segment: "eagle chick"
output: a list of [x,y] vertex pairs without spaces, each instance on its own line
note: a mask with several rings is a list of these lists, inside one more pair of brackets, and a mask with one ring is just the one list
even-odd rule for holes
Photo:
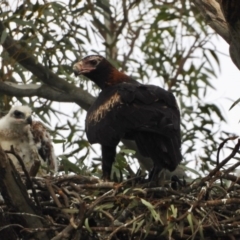
[[[12,145],[15,151],[22,159],[24,163],[27,170],[29,171],[35,159],[36,160],[40,160],[41,164],[52,171],[56,172],[58,168],[57,159],[54,152],[53,146],[50,135],[45,127],[41,122],[32,120],[32,111],[30,107],[26,106],[15,106],[10,109],[7,115],[6,115],[0,119],[0,144],[3,150],[10,150]],[[14,164],[17,170],[21,171],[21,167],[18,161],[14,155],[8,154],[10,158]],[[44,171],[40,170],[38,175],[43,175]]]

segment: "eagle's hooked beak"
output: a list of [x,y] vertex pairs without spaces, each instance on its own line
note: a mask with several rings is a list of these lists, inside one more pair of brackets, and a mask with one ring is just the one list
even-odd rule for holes
[[81,74],[83,69],[81,60],[80,62],[77,63],[73,65],[73,71],[76,77],[77,76]]
[[27,124],[31,125],[32,123],[32,117],[30,115],[26,120]]
[[95,69],[96,68],[88,65],[83,64],[83,62],[81,61],[76,63],[73,66],[73,71],[75,75],[76,76],[86,73],[88,73]]

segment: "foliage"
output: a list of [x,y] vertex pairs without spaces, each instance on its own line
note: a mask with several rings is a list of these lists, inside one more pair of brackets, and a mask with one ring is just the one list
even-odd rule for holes
[[[5,29],[1,34],[1,45],[9,36],[18,43],[18,47],[34,57],[36,61],[69,83],[96,96],[99,90],[83,79],[75,79],[72,74],[72,66],[75,61],[90,52],[104,55],[119,68],[141,81],[145,83],[152,82],[165,88],[174,93],[180,105],[182,120],[182,131],[183,153],[185,162],[196,161],[202,171],[209,170],[209,164],[216,159],[215,154],[218,144],[218,140],[226,137],[228,133],[220,132],[224,117],[216,104],[208,104],[204,100],[209,88],[213,88],[213,79],[217,75],[215,66],[219,66],[219,59],[211,40],[213,32],[203,24],[201,17],[190,1],[141,1],[137,0],[107,1],[70,1],[66,3],[59,1],[26,1],[15,1],[13,5],[8,1],[2,1],[0,18],[4,25]],[[56,144],[62,148],[57,147],[66,171],[73,168],[68,165],[69,160],[84,169],[83,164],[94,154],[93,150],[87,142],[84,132],[84,113],[82,105],[75,101],[79,105],[58,103],[49,97],[43,98],[36,94],[35,96],[19,93],[25,91],[20,88],[14,94],[0,91],[0,98],[4,100],[1,109],[7,110],[10,104],[17,101],[30,104],[39,118],[52,128]],[[2,47],[1,52],[2,61],[1,72],[1,81],[20,84],[46,85],[43,80],[38,78],[35,71],[30,71],[18,60],[9,55],[8,49]],[[91,169],[96,175],[100,176],[98,169],[94,164]],[[132,155],[120,154],[120,158],[131,159]],[[53,90],[68,93],[65,88]],[[98,159],[100,155],[96,147],[95,154]],[[93,163],[98,165],[99,161]],[[46,70],[46,79],[48,75]]]

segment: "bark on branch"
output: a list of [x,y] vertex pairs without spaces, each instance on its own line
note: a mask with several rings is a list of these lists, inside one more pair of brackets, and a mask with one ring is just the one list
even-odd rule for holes
[[[24,228],[41,228],[48,224],[46,224],[41,215],[37,210],[34,205],[31,201],[29,197],[25,186],[22,182],[21,178],[19,174],[12,163],[8,158],[6,154],[0,146],[0,187],[1,193],[9,210],[12,209],[15,213],[19,213],[16,218],[18,218],[19,224]],[[46,232],[35,232],[32,237],[35,239],[50,239]]]
[[204,18],[207,24],[213,28],[230,46],[229,50],[231,58],[234,63],[240,71],[240,44],[239,46],[240,38],[240,14],[239,16],[240,8],[240,0],[192,0]]
[[[26,84],[20,85],[15,83],[3,81],[5,82],[0,82],[0,92],[7,95],[18,97],[27,97],[25,96],[31,97],[36,96],[44,98],[52,101],[65,102],[77,102],[80,100],[79,97],[73,96],[69,94],[55,90],[49,87],[45,84],[41,85],[32,84],[24,85]],[[94,101],[94,97],[90,96],[89,97],[90,103]]]
[[[34,74],[39,80],[55,90],[69,95],[74,98],[76,103],[84,109],[88,109],[91,105],[93,103],[94,99],[89,93],[69,83],[55,74],[48,68],[37,62],[35,58],[24,49],[20,47],[18,43],[11,38],[8,34],[2,45],[9,55],[11,57],[15,60],[25,68]],[[5,30],[4,24],[0,20],[0,37]]]

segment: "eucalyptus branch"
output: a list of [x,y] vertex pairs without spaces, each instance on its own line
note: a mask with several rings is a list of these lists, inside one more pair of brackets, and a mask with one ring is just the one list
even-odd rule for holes
[[[2,45],[6,51],[7,51],[10,56],[24,67],[31,72],[43,82],[50,86],[51,86],[59,90],[64,91],[70,93],[74,91],[75,89],[76,88],[69,83],[62,79],[52,72],[48,68],[37,62],[33,55],[29,54],[25,49],[21,48],[20,45],[9,36],[7,35]],[[2,21],[0,21],[0,34],[2,35],[6,30]]]
[[115,42],[116,44],[118,36],[121,34],[123,29],[128,22],[128,15],[129,9],[127,9],[126,2],[126,0],[123,0],[122,2],[123,14],[123,18],[121,22],[121,24],[117,30],[115,36],[114,44]]
[[127,54],[124,54],[124,59],[122,65],[122,70],[124,71],[128,60],[132,53],[133,52],[135,43],[138,38],[141,31],[143,27],[141,26],[133,33],[135,34],[133,38],[131,39],[131,43],[129,44],[130,48]]
[[106,37],[106,27],[100,22],[95,13],[94,7],[93,3],[89,0],[87,0],[88,7],[92,15],[93,19],[93,23],[94,25],[97,29],[101,35],[105,40]]
[[31,84],[22,84],[20,85],[15,83],[9,82],[1,82],[0,80],[0,93],[2,93],[10,96],[21,97],[31,97],[36,96],[44,98],[52,101],[67,102],[76,102],[79,100],[78,97],[72,95],[57,91],[44,84],[43,85]]
[[227,23],[226,22],[222,12],[219,4],[218,1],[214,0],[194,0],[193,2],[199,10],[208,25],[212,28],[228,43],[230,43],[230,35]]
[[[24,67],[35,75],[42,82],[53,88],[61,93],[69,94],[79,106],[86,110],[90,107],[94,100],[94,97],[87,92],[69,83],[55,74],[48,68],[37,62],[33,55],[30,54],[22,48],[11,37],[7,35],[5,39],[2,44],[2,45],[11,57]],[[6,30],[2,21],[0,21],[0,35],[2,35]]]
[[181,60],[179,61],[179,65],[175,74],[171,80],[169,84],[169,90],[171,90],[172,86],[174,86],[176,84],[179,74],[183,71],[185,64],[190,57],[191,55],[198,46],[196,46],[197,41],[198,43],[199,37],[200,36],[196,36],[194,43],[192,45],[187,52],[185,56],[182,56]]

